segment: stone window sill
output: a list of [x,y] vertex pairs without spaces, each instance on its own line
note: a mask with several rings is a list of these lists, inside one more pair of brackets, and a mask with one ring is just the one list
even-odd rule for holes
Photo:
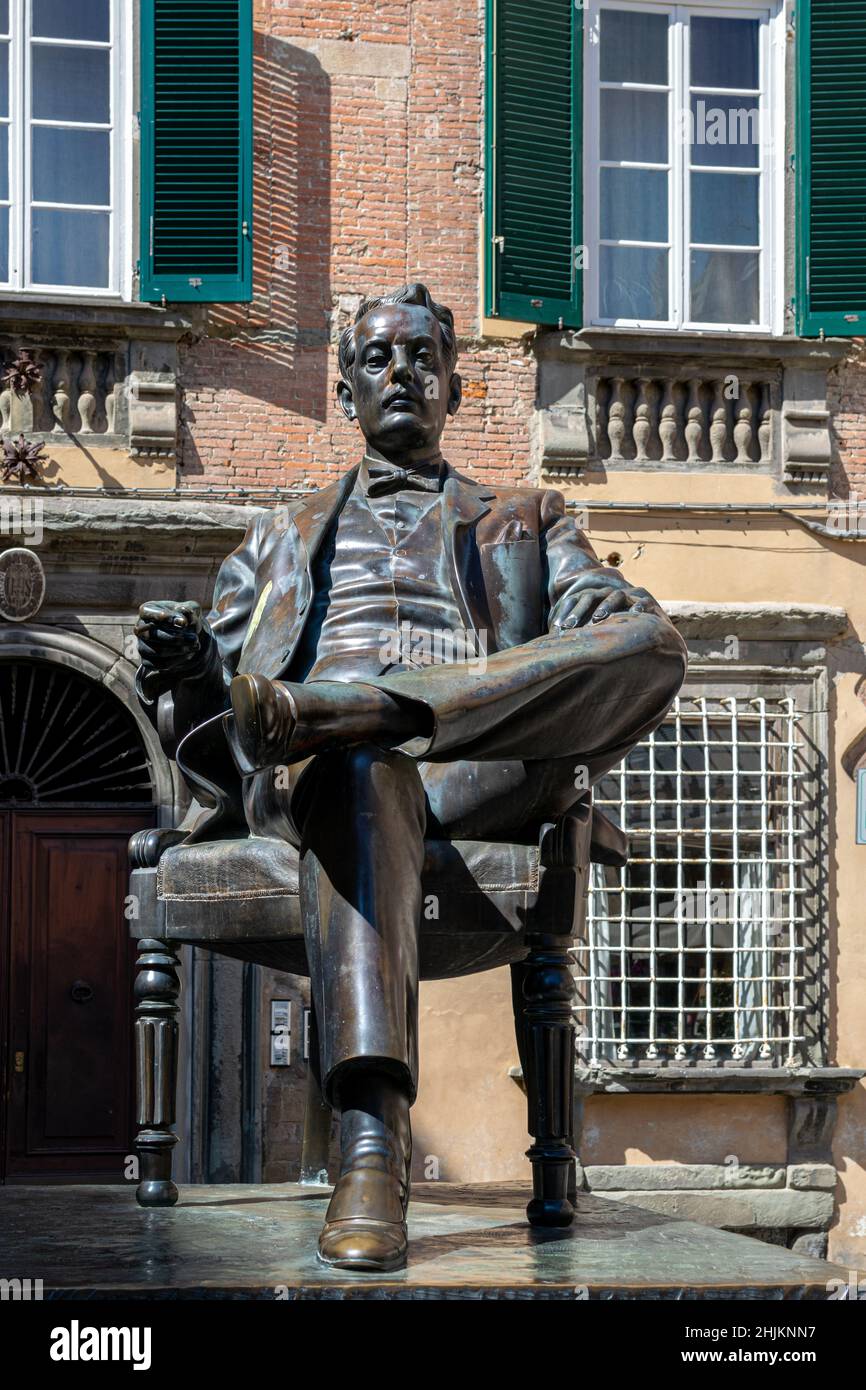
[[[799,1097],[840,1095],[850,1091],[866,1074],[862,1069],[827,1066],[762,1068],[750,1067],[687,1068],[674,1066],[641,1069],[576,1066],[575,1083],[578,1095],[609,1094],[755,1094]],[[508,1074],[523,1091],[525,1087],[522,1067],[510,1067]]]
[[164,337],[173,341],[185,334],[203,332],[204,312],[200,305],[175,306],[165,309],[158,305],[114,298],[69,298],[0,293],[0,329],[7,331],[24,330],[43,334],[53,331],[71,333],[104,334],[116,337]]
[[571,360],[597,354],[614,357],[620,354],[630,361],[651,351],[653,357],[684,356],[730,361],[733,357],[778,362],[801,361],[819,362],[828,367],[851,353],[851,340],[803,338],[793,335],[723,331],[688,332],[669,330],[599,327],[590,327],[579,330],[540,330],[533,340],[533,349],[539,359]]
[[[771,1094],[793,1096],[839,1095],[850,1091],[866,1074],[862,1069],[827,1066],[770,1068],[722,1066],[715,1069],[678,1067],[610,1068],[578,1066],[575,1070],[576,1088],[579,1094]],[[522,1085],[522,1072],[519,1067],[510,1069],[509,1074]]]

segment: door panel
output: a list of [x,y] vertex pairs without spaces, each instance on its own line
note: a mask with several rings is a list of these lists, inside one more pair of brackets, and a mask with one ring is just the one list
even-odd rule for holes
[[[11,1047],[11,1065],[6,1182],[46,1181],[52,1178],[121,1180],[122,1159],[131,1149],[131,1029],[133,953],[123,912],[128,870],[126,848],[131,832],[153,822],[145,813],[74,812],[53,814],[11,813]],[[15,1071],[14,1057],[23,1052],[23,1070]]]
[[11,881],[10,875],[11,817],[7,812],[0,812],[0,1182],[5,1181],[5,1175],[8,1127],[7,1120],[7,1103],[11,1079],[10,1062],[8,1054],[9,1031],[10,965]]

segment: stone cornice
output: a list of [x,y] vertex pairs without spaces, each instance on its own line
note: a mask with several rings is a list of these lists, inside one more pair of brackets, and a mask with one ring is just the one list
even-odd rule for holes
[[92,336],[126,339],[176,340],[187,335],[199,336],[204,332],[205,312],[198,306],[160,308],[157,304],[79,299],[74,301],[0,295],[0,333],[24,334],[40,341],[60,337],[74,339]]
[[664,359],[694,359],[703,363],[716,362],[748,368],[750,363],[804,364],[827,370],[852,352],[852,345],[849,339],[808,339],[786,336],[670,332],[611,328],[586,328],[577,332],[559,330],[539,333],[532,340],[533,351],[539,359],[566,361],[583,364],[591,360],[619,360],[637,370],[644,359],[656,363]]
[[34,490],[24,495],[11,496],[0,492],[0,519],[4,528],[0,535],[0,549],[15,541],[9,515],[3,506],[20,502],[25,520],[37,515],[30,510],[35,502],[42,502],[41,528],[44,534],[43,548],[51,548],[54,543],[67,548],[70,543],[86,551],[98,550],[102,547],[135,547],[142,544],[173,551],[193,543],[195,550],[222,556],[238,544],[244,532],[262,509],[242,505],[176,500],[148,500],[143,498],[83,500],[41,496]]
[[682,635],[696,639],[723,637],[734,634],[745,640],[800,640],[831,639],[841,637],[848,630],[848,615],[844,608],[825,605],[796,603],[705,603],[673,600],[664,602],[663,606]]

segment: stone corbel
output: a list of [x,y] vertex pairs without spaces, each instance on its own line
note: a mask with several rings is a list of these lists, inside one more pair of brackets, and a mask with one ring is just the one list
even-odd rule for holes
[[786,366],[783,377],[782,432],[782,460],[784,481],[806,483],[821,482],[827,478],[832,461],[831,415],[827,403],[827,367],[806,367],[792,364]]
[[586,377],[582,364],[549,362],[540,379],[541,397],[537,418],[537,442],[540,458],[546,477],[575,476],[595,452],[587,404]]
[[134,457],[143,457],[174,459],[176,452],[177,428],[177,383],[173,374],[142,371],[132,371],[126,388],[129,425],[129,452]]
[[585,407],[559,406],[539,411],[538,419],[540,455],[544,465],[545,476],[552,477],[577,474],[592,454],[589,422]]

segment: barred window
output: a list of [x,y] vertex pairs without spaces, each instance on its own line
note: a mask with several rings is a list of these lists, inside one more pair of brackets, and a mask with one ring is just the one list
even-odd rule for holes
[[594,865],[584,940],[575,948],[579,1060],[585,1064],[789,1065],[820,1061],[822,973],[821,799],[818,790],[823,759],[815,737],[814,703],[805,683],[794,692],[681,695],[664,723],[595,788],[595,802],[622,825],[630,840],[630,861],[621,871]]

